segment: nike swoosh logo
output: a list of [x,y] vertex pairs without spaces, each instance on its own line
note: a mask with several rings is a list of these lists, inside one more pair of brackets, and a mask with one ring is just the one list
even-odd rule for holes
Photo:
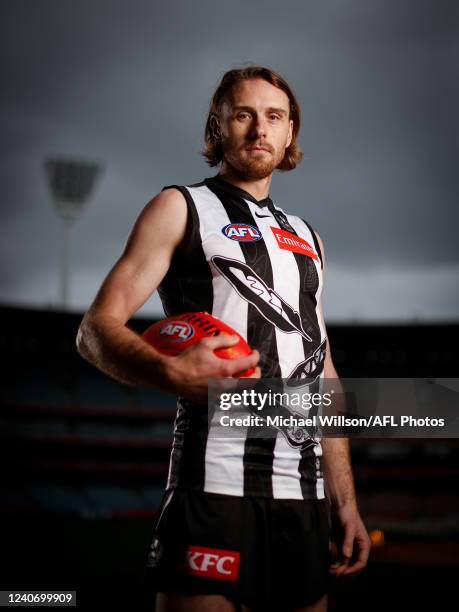
[[272,215],[260,215],[256,213],[258,212],[255,212],[255,215],[260,218],[268,218]]

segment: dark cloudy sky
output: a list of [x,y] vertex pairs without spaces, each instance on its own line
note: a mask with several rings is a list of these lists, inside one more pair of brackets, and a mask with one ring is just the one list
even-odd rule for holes
[[[295,171],[274,176],[271,195],[278,205],[309,220],[325,242],[327,265],[324,305],[328,321],[402,321],[459,320],[459,4],[454,0],[298,0],[249,2],[112,0],[2,0],[0,7],[1,82],[0,107],[2,268],[0,303],[58,308],[58,275],[63,224],[53,211],[43,169],[44,159],[57,154],[102,161],[106,168],[91,199],[74,228],[70,305],[72,310],[85,310],[122,249],[130,229],[143,205],[166,184],[189,184],[216,173],[199,156],[204,120],[211,94],[225,70],[247,62],[266,64],[281,72],[293,86],[302,105],[303,122],[300,140],[306,159]],[[163,312],[155,295],[139,311],[144,314]]]

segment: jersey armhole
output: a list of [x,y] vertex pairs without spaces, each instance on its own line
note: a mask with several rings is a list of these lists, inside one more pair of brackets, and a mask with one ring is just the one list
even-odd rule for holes
[[185,199],[188,211],[185,233],[184,237],[177,247],[176,251],[178,251],[184,254],[189,254],[192,250],[194,245],[199,237],[199,218],[195,204],[189,191],[185,186],[175,185],[169,185],[163,187],[161,191],[174,188],[181,192]]
[[322,254],[318,240],[314,231],[312,227],[308,222],[303,219],[300,219],[303,221],[310,231],[313,238],[315,248],[319,256],[321,264],[321,268],[323,269],[323,259]]

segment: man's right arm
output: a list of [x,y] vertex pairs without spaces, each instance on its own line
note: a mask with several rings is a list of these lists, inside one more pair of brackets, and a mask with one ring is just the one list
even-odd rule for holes
[[207,398],[207,378],[232,375],[256,365],[260,355],[255,351],[249,356],[233,361],[217,358],[213,350],[237,342],[229,337],[206,338],[176,357],[165,356],[142,340],[139,335],[126,326],[127,321],[147,300],[157,288],[168,270],[174,251],[184,238],[187,220],[187,206],[183,195],[177,189],[169,189],[160,193],[145,206],[134,225],[122,254],[109,273],[84,317],[77,334],[77,347],[80,354],[103,372],[124,383],[135,386],[155,387],[201,401]]

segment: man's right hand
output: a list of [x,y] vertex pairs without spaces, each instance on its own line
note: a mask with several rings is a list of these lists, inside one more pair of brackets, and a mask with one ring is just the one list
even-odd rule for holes
[[165,376],[171,391],[187,399],[201,403],[207,403],[208,393],[208,378],[234,377],[238,379],[238,374],[252,367],[256,370],[249,378],[261,378],[261,371],[257,364],[260,358],[259,352],[255,349],[250,355],[235,359],[227,359],[219,357],[213,352],[217,349],[229,347],[235,345],[240,339],[236,336],[221,335],[213,337],[204,338],[184,351],[179,355],[174,357],[165,357],[163,364],[165,368]]

